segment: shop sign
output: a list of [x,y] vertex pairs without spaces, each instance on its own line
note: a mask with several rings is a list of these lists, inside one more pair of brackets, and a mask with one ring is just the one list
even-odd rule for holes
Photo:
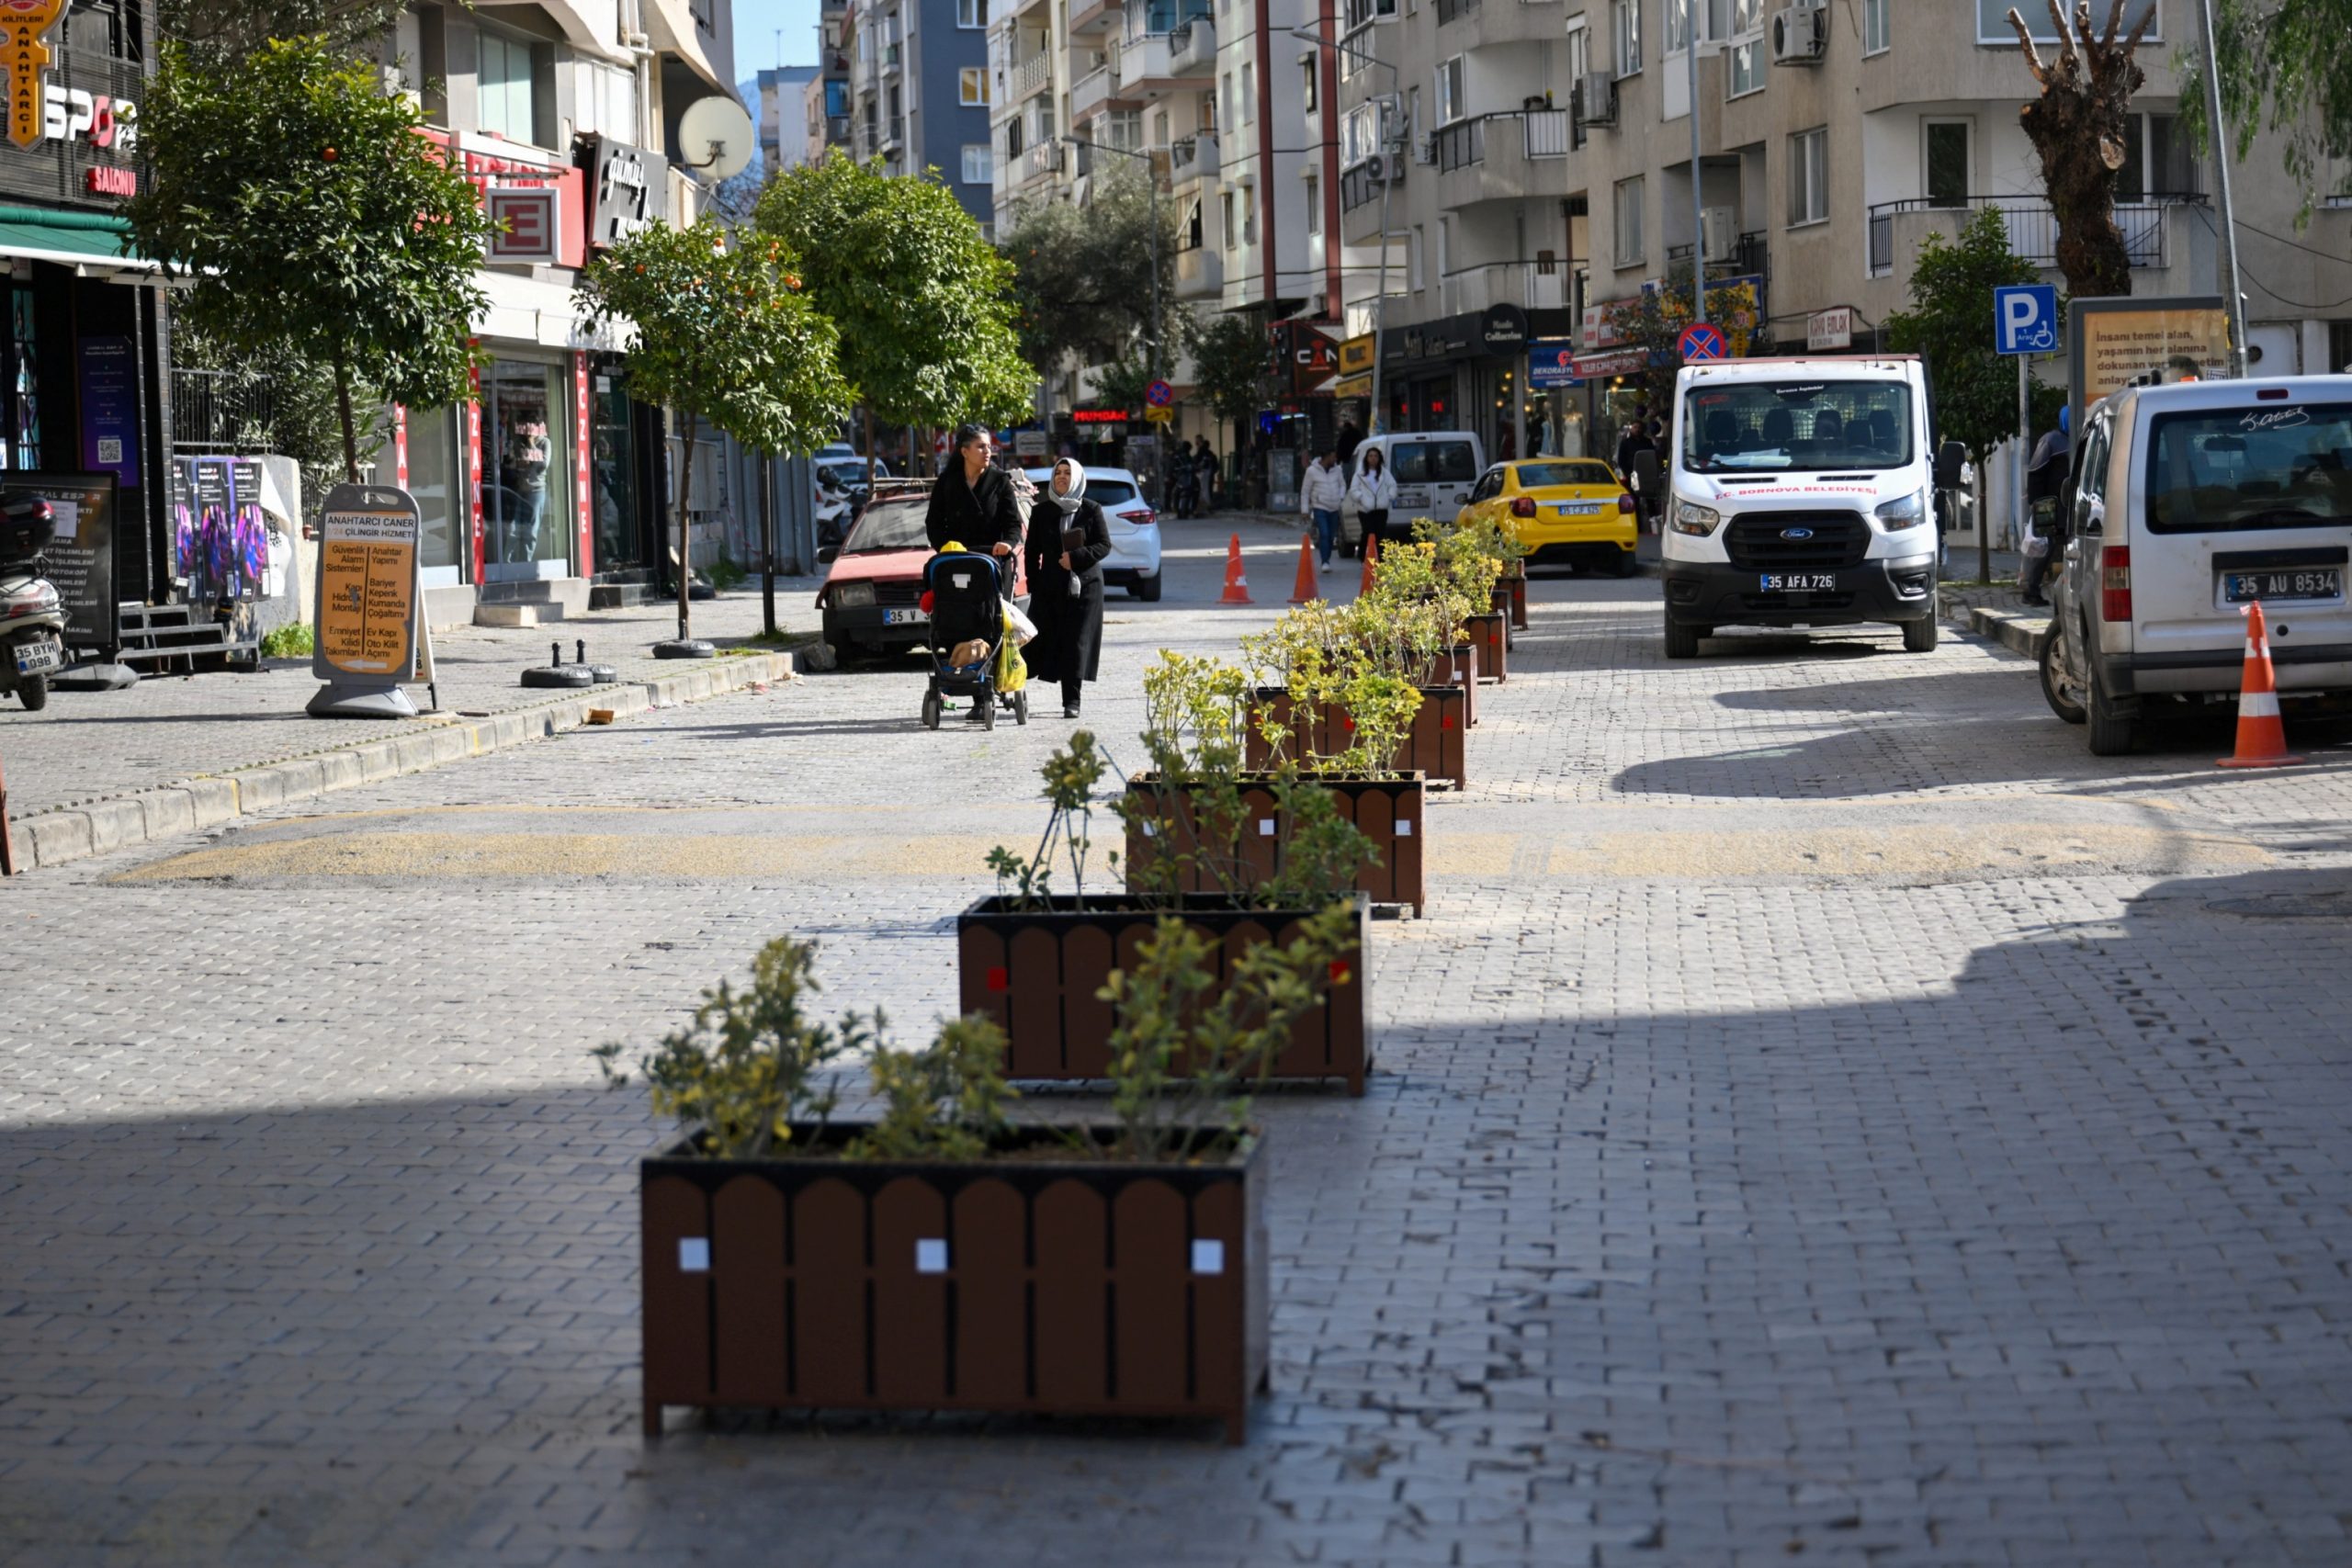
[[[580,168],[545,164],[458,148],[447,132],[422,128],[416,132],[444,150],[481,196],[486,210],[492,192],[526,188],[543,188],[559,192],[551,231],[555,237],[555,265],[580,267],[585,261],[584,235],[580,219],[585,175]],[[492,255],[492,261],[522,260]]]
[[590,169],[594,183],[587,242],[597,250],[612,247],[658,223],[652,193],[664,164],[644,149],[596,137]]
[[1373,378],[1368,374],[1340,379],[1330,389],[1332,397],[1342,400],[1369,398],[1371,392]]
[[1364,375],[1372,369],[1374,362],[1374,338],[1371,333],[1343,340],[1339,346],[1339,373],[1346,377]]
[[18,147],[28,150],[38,145],[48,134],[44,71],[53,56],[43,40],[65,8],[65,0],[0,0],[0,58],[4,58],[9,76],[8,139]]
[[573,352],[572,362],[574,405],[573,429],[575,518],[577,536],[578,575],[585,579],[594,575],[592,462],[593,432],[588,355],[582,352]]
[[118,487],[113,472],[85,473],[17,472],[0,477],[0,499],[33,496],[49,501],[54,514],[55,536],[43,556],[46,576],[58,592],[67,616],[64,641],[69,648],[116,650],[119,642],[114,570]]
[[2218,295],[2154,299],[2073,299],[2067,344],[2075,417],[2079,420],[2092,402],[2129,385],[2227,375],[2229,321],[2225,299]]
[[138,435],[138,385],[136,350],[133,340],[126,336],[95,336],[80,339],[77,347],[80,379],[82,459],[84,469],[113,471],[122,488],[136,488],[141,483]]
[[1646,350],[1636,347],[1574,356],[1571,362],[1574,376],[1579,379],[1592,379],[1646,372],[1649,366],[1649,355]]
[[1070,417],[1074,423],[1081,425],[1101,425],[1124,424],[1128,417],[1125,410],[1103,409],[1077,409],[1072,411]]
[[314,677],[339,686],[393,686],[408,679],[416,666],[417,618],[420,606],[418,556],[421,519],[417,503],[408,492],[390,487],[337,484],[325,500],[319,547]]
[[1488,348],[1515,348],[1527,341],[1528,326],[1524,312],[1519,306],[1506,301],[1494,303],[1486,310],[1481,321],[1481,337]]
[[1529,384],[1532,390],[1547,390],[1575,388],[1582,383],[1576,370],[1577,354],[1572,341],[1564,337],[1532,340],[1528,346]]
[[483,208],[494,227],[487,241],[487,256],[493,264],[557,265],[560,260],[561,208],[560,189],[546,186],[499,186],[488,187],[483,194]]
[[1851,347],[1854,313],[1850,307],[1840,306],[1812,313],[1807,320],[1807,352],[1816,354]]

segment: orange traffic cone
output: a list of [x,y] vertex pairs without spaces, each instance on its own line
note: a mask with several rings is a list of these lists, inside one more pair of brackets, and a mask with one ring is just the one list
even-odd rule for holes
[[1300,558],[1293,592],[1288,603],[1295,604],[1306,604],[1317,596],[1312,535],[1303,535]]
[[1237,532],[1230,539],[1225,585],[1220,603],[1244,604],[1253,603],[1247,590],[1247,579],[1243,569],[1240,542]]
[[1374,569],[1379,541],[1376,536],[1367,535],[1363,540],[1363,566],[1359,590],[1360,596],[1371,593],[1374,583]]
[[2248,606],[2246,651],[2243,675],[2234,756],[2218,761],[2223,768],[2255,768],[2295,764],[2306,759],[2288,754],[2263,612],[2259,602]]

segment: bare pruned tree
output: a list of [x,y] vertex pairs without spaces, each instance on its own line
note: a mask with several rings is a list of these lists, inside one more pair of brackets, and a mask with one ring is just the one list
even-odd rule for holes
[[2155,13],[2153,6],[2119,42],[2130,0],[2110,0],[2104,28],[2094,30],[2090,0],[2079,0],[2070,20],[2059,0],[2046,0],[2058,37],[2056,57],[2045,61],[2020,13],[2013,8],[2007,14],[2041,96],[2020,109],[2021,125],[2041,157],[2046,193],[2057,225],[2056,259],[2071,295],[2081,299],[2131,294],[2129,250],[2114,218],[2115,181],[2127,157],[2127,118],[2132,95],[2145,83],[2135,54]]

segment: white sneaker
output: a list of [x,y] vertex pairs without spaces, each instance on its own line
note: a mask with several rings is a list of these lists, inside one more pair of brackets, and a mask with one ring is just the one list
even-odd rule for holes
[[1326,559],[1321,564],[1321,572],[1328,575],[1331,570],[1331,564],[1329,560]]

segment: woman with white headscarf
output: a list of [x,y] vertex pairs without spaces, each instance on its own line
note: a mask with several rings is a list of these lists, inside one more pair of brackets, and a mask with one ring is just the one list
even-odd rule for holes
[[1023,649],[1035,679],[1060,682],[1065,718],[1079,716],[1081,682],[1095,680],[1098,671],[1103,591],[1100,564],[1111,549],[1107,521],[1099,504],[1086,498],[1086,473],[1076,458],[1063,457],[1056,464],[1049,485],[1033,513],[1025,547],[1031,616],[1040,634]]

